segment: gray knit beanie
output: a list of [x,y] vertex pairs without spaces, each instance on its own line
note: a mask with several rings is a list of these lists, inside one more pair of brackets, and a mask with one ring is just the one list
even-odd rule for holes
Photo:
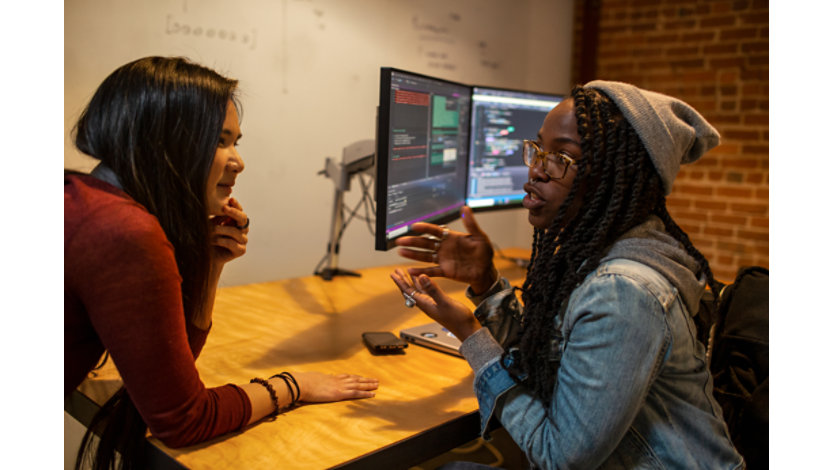
[[584,86],[601,91],[612,100],[635,130],[647,150],[656,169],[660,175],[667,195],[671,192],[672,184],[681,164],[694,162],[719,143],[719,134],[696,110],[681,100],[662,94],[641,89],[629,84],[620,82],[596,80],[588,83]]

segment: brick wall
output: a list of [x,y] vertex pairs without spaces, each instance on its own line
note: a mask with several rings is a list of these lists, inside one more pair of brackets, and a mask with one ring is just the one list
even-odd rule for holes
[[[574,82],[581,83],[593,78],[623,81],[678,97],[694,106],[722,135],[722,143],[694,164],[683,166],[668,200],[668,210],[709,261],[717,278],[731,281],[738,267],[748,265],[769,266],[769,53],[769,9],[767,0],[704,0],[700,1],[650,0],[575,0],[576,22],[573,73]],[[582,22],[585,17],[595,21],[598,16],[598,24]]]

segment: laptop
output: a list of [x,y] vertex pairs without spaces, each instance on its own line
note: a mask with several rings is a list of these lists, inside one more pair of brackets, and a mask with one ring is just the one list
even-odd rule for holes
[[462,357],[459,351],[461,341],[456,338],[452,333],[437,322],[433,322],[424,325],[408,328],[400,331],[400,337],[410,343],[430,348],[456,356]]

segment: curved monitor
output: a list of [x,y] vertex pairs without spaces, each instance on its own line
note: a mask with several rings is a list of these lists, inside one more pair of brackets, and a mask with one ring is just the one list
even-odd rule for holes
[[384,251],[393,247],[395,239],[409,233],[411,224],[421,221],[442,224],[459,216],[459,211],[466,201],[467,173],[470,125],[471,87],[454,82],[391,68],[381,68],[380,97],[377,128],[376,178],[376,193],[377,207],[375,249]]
[[563,95],[557,95],[488,87],[474,87],[472,93],[472,115],[471,120],[467,203],[473,210],[478,211],[520,207],[524,195],[523,185],[528,180],[528,169],[522,162],[522,145],[524,139],[535,140],[546,114],[563,99]]

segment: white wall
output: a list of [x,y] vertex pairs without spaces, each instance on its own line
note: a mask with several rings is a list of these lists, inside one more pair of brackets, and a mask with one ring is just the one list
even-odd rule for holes
[[[149,55],[183,55],[240,80],[243,105],[241,153],[247,166],[234,191],[252,220],[247,256],[227,265],[220,285],[235,285],[312,274],[315,266],[325,253],[332,207],[333,183],[316,173],[323,168],[325,156],[340,157],[342,148],[353,141],[374,138],[380,66],[390,66],[467,83],[562,93],[568,93],[573,11],[572,0],[255,0],[236,2],[216,0],[65,0],[64,73],[65,168],[91,170],[95,161],[76,152],[70,141],[71,128],[95,88],[114,69],[130,60]],[[365,224],[354,220],[344,233],[339,267],[350,269],[401,262],[392,252],[374,252],[373,238]],[[510,211],[484,214],[478,219],[499,247],[529,246],[531,233],[523,208]],[[345,198],[349,206],[359,199],[357,183]],[[450,225],[461,230],[460,221]]]

